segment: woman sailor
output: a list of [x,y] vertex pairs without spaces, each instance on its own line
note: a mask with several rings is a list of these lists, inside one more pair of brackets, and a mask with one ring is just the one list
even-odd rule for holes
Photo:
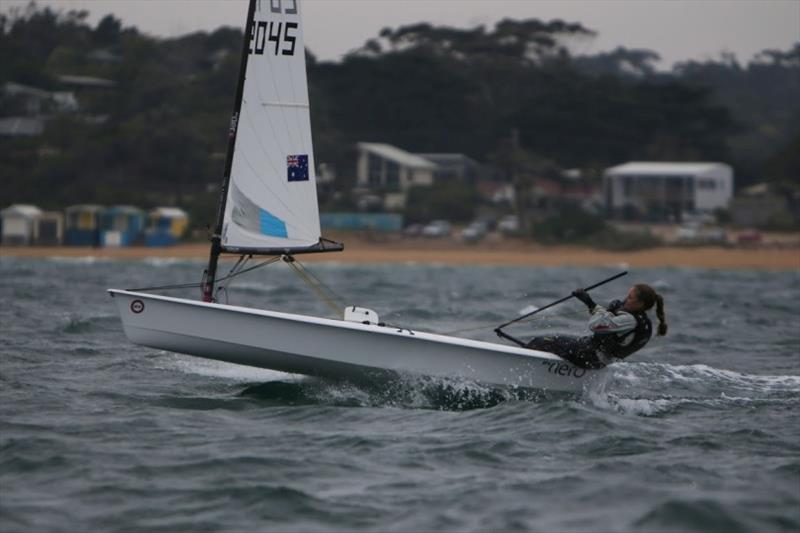
[[535,337],[525,347],[553,353],[579,367],[593,369],[603,368],[614,359],[624,359],[645,346],[652,335],[652,324],[646,313],[655,305],[659,323],[657,332],[661,337],[667,333],[667,325],[665,319],[663,297],[647,284],[638,284],[631,287],[624,303],[616,299],[606,308],[596,304],[585,290],[577,289],[572,294],[587,306],[591,314],[588,325],[593,334],[585,337],[555,336]]

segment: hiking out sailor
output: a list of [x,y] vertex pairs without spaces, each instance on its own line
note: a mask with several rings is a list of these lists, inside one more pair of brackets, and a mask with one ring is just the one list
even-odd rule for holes
[[650,309],[655,305],[657,317],[659,321],[657,332],[661,337],[667,333],[667,325],[665,319],[663,297],[647,284],[639,284],[632,286],[624,302],[613,300],[607,308],[596,304],[585,290],[579,288],[571,294],[584,303],[588,308],[591,314],[588,325],[593,334],[585,337],[559,336],[534,337],[525,347],[550,352],[555,354],[581,368],[596,369],[605,367],[614,359],[622,359],[626,358],[646,345],[652,334],[652,325],[646,313]]

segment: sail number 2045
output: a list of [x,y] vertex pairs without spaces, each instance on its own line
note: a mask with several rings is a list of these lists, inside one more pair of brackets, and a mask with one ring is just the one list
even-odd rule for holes
[[274,54],[290,56],[295,54],[296,32],[299,23],[291,22],[259,21],[254,21],[251,31],[249,49],[250,54],[262,55],[273,49],[272,43],[274,43]]

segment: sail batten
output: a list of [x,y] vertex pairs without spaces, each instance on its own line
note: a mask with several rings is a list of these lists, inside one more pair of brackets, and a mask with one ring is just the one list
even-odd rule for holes
[[310,108],[309,103],[280,102],[262,102],[262,106],[268,107],[270,106],[291,107],[306,108]]
[[250,24],[244,83],[222,225],[220,235],[222,250],[306,250],[317,245],[321,237],[316,190],[315,166],[310,123],[303,30],[298,1],[256,2]]

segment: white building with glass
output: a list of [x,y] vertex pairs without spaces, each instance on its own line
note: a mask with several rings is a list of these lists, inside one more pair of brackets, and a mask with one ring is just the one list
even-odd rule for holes
[[680,220],[686,213],[710,213],[716,209],[728,207],[733,197],[733,169],[727,164],[711,162],[631,162],[606,169],[604,173],[603,187],[606,209],[612,216],[633,219],[662,220]]

